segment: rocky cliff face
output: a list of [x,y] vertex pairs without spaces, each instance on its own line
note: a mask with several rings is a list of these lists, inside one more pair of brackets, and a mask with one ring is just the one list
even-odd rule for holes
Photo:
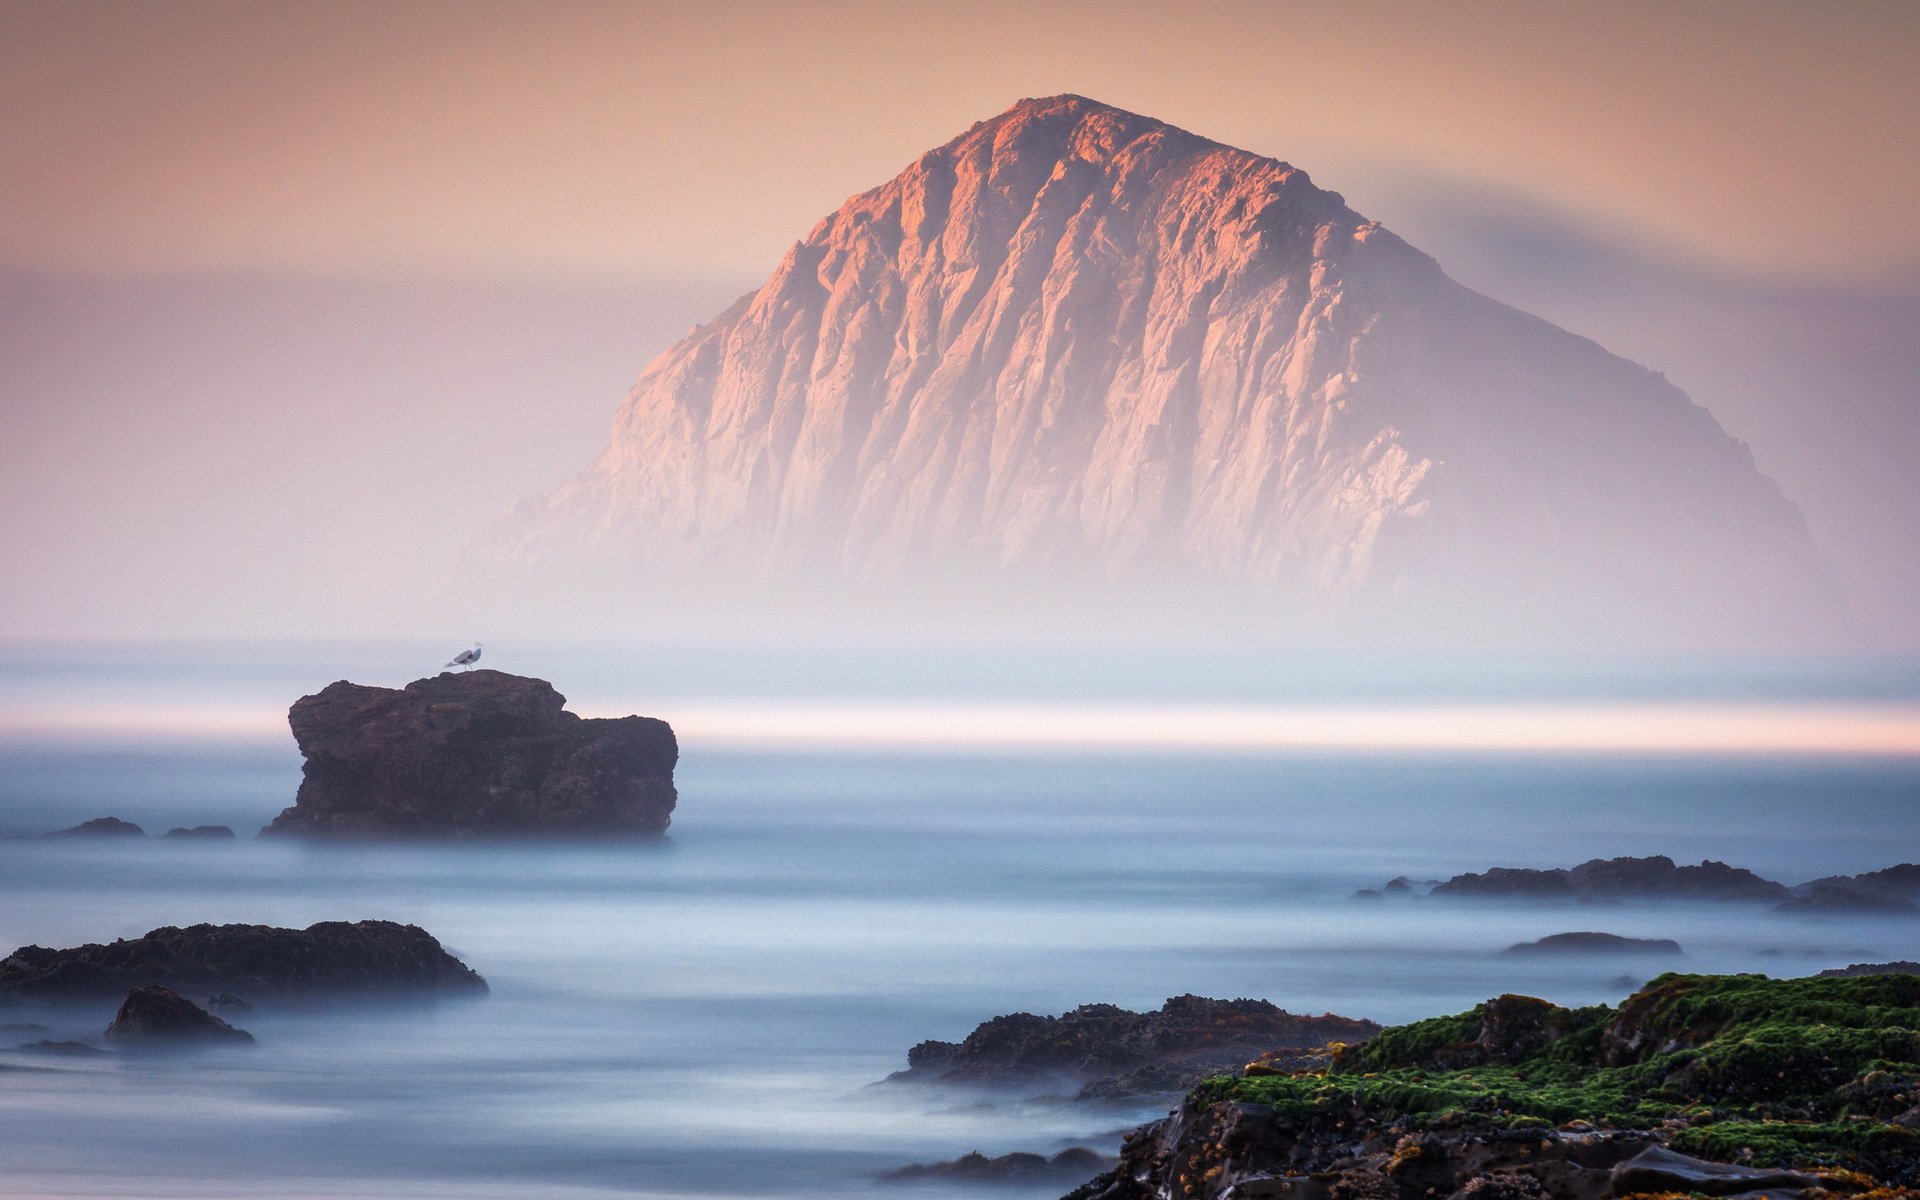
[[668,723],[653,718],[585,719],[564,710],[565,699],[547,681],[487,670],[443,674],[393,690],[339,681],[293,704],[288,720],[306,763],[295,805],[282,811],[262,834],[313,837],[633,836],[663,833],[678,797],[672,779],[678,744]]
[[1076,96],[1025,101],[917,160],[892,182],[850,200],[792,248],[765,285],[654,361],[618,413],[609,450],[573,481],[514,510],[467,554],[480,572],[569,581],[627,571],[633,598],[814,584],[830,596],[1020,604],[1048,595],[1085,617],[1084,597],[1138,609],[1215,605],[1271,630],[1296,622],[1359,630],[1609,633],[1634,640],[1774,633],[1835,620],[1839,607],[1798,513],[1711,416],[1656,374],[1452,282],[1434,262],[1293,168]]

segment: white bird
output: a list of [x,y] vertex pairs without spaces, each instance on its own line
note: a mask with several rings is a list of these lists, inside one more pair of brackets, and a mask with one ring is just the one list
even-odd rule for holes
[[462,651],[445,665],[449,667],[457,665],[468,668],[480,659],[482,654],[482,644],[477,641],[470,650]]

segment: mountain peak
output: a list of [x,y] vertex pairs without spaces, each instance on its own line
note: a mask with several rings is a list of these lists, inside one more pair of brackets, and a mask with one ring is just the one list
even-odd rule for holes
[[980,122],[940,149],[945,151],[986,135],[996,144],[1006,144],[1024,136],[1049,136],[1073,156],[1091,159],[1104,158],[1144,138],[1170,139],[1192,147],[1220,145],[1165,122],[1073,93],[1064,93],[1053,96],[1021,99],[997,115]]
[[1829,584],[1797,513],[1710,417],[1660,378],[1578,337],[1470,292],[1295,168],[1075,94],[1026,99],[918,158],[893,180],[847,201],[797,244],[760,290],[659,357],[636,384],[599,463],[498,526],[478,554],[556,579],[562,557],[635,572],[620,588],[796,598],[801,580],[837,619],[865,620],[848,598],[890,615],[937,604],[1054,611],[1056,619],[1231,611],[1255,629],[1408,627],[1580,641],[1682,627],[1711,634],[1760,630],[1835,612]]

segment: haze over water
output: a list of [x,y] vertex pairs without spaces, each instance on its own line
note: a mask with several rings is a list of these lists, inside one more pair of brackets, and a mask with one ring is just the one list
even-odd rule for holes
[[[1400,1022],[1520,990],[1568,1004],[1615,1000],[1663,963],[1500,958],[1507,944],[1577,928],[1680,940],[1686,969],[1800,974],[1857,961],[1920,957],[1920,922],[1900,918],[1796,919],[1746,905],[1511,906],[1350,900],[1355,889],[1500,865],[1553,867],[1620,853],[1720,858],[1788,883],[1920,858],[1920,759],[1902,746],[1920,691],[1915,665],[1759,660],[1513,663],[1231,655],[714,653],[557,645],[489,647],[486,665],[549,678],[586,713],[638,710],[682,725],[681,803],[660,845],[332,847],[253,842],[251,834],[291,800],[300,776],[284,706],[337,677],[399,685],[441,661],[445,647],[199,643],[158,647],[12,644],[0,678],[0,832],[34,833],[110,813],[147,826],[232,824],[237,844],[0,841],[0,944],[78,945],[176,923],[387,918],[421,924],[491,982],[489,998],[434,1006],[241,1016],[258,1050],[185,1062],[0,1054],[0,1195],[884,1195],[908,1190],[877,1177],[908,1162],[1095,1144],[1155,1112],[868,1090],[924,1038],[956,1039],[990,1016],[1103,1001],[1144,1009],[1185,991]],[[1753,712],[1848,713],[1896,736],[1871,752],[1411,747],[1390,733],[1405,712],[1672,712],[1692,712],[1686,743],[1707,746]],[[1154,720],[1192,731],[1227,713],[1257,725],[1335,709],[1378,733],[1359,746],[1207,744],[1150,736]],[[0,1040],[98,1039],[105,1013],[12,1016],[50,1026]],[[874,731],[887,712],[979,721],[967,738],[911,737],[912,720]],[[1084,733],[1102,714],[1129,713],[1138,737],[1103,742]]]

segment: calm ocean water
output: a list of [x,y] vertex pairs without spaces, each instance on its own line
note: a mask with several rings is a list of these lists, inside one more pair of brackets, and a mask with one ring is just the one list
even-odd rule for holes
[[[433,1007],[245,1017],[258,1049],[188,1061],[53,1060],[0,1051],[0,1194],[27,1196],[889,1196],[910,1190],[877,1177],[908,1162],[1095,1143],[1151,1113],[868,1091],[922,1038],[955,1038],[993,1014],[1106,1001],[1143,1008],[1188,991],[1398,1022],[1521,990],[1569,1003],[1616,999],[1646,964],[1504,960],[1507,944],[1573,928],[1679,939],[1692,969],[1800,974],[1853,961],[1920,956],[1920,919],[1795,919],[1736,905],[1556,908],[1352,902],[1355,888],[1494,865],[1554,866],[1617,853],[1721,858],[1791,882],[1920,859],[1920,761],[1908,754],[1549,752],[1395,746],[1267,749],[1047,743],[1047,714],[1121,702],[1168,712],[1330,704],[1395,716],[1396,707],[1584,705],[1828,706],[1906,713],[1920,696],[1913,663],[1335,661],[1255,656],[709,654],[614,647],[490,648],[486,665],[552,678],[585,711],[819,713],[920,706],[932,714],[1011,704],[1041,731],[1018,742],[917,743],[911,738],[742,736],[740,722],[683,728],[679,808],[669,840],[648,846],[302,848],[248,836],[293,798],[300,767],[282,719],[290,699],[340,677],[397,684],[434,668],[450,648],[385,645],[8,646],[0,649],[0,833],[32,833],[111,813],[149,827],[225,822],[243,834],[236,844],[0,842],[0,949],[112,939],[170,923],[388,918],[422,924],[491,981],[490,998]],[[99,1034],[103,1013],[73,1013],[1,1042]]]

